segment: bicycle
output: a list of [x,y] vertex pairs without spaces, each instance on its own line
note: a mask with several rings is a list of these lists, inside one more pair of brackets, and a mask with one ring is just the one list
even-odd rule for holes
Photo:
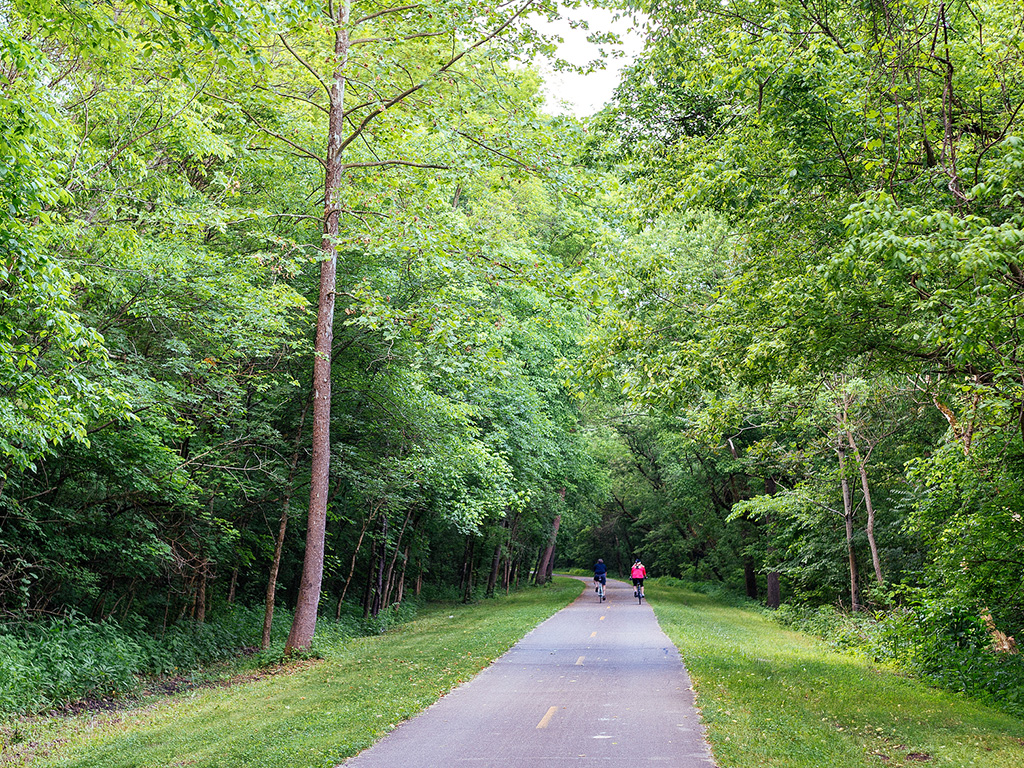
[[597,583],[596,591],[599,598],[599,602],[603,602],[605,599],[605,584],[599,581]]
[[643,593],[643,589],[642,585],[638,584],[635,587],[634,596],[638,597],[638,604],[642,604],[645,596]]

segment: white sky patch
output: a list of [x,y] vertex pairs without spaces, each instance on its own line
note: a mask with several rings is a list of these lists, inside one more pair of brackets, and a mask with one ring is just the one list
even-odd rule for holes
[[[531,21],[542,31],[560,35],[566,41],[559,46],[559,56],[573,64],[583,66],[600,56],[601,47],[588,42],[585,38],[591,33],[613,31],[622,38],[622,44],[614,47],[627,54],[620,58],[607,58],[604,69],[585,74],[553,71],[549,64],[543,61],[535,62],[545,78],[546,110],[554,114],[572,114],[582,118],[598,111],[607,103],[620,80],[622,67],[630,65],[644,47],[640,35],[629,30],[634,25],[627,19],[614,20],[611,11],[583,6],[578,9],[570,9],[565,12],[575,17],[587,18],[590,30],[572,29],[564,18],[550,24],[536,20]],[[607,52],[613,46],[603,45]]]

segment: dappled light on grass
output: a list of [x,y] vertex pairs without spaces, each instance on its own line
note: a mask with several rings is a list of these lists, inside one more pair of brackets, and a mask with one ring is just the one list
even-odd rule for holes
[[836,653],[814,638],[782,628],[756,610],[724,606],[706,596],[652,583],[648,593],[663,629],[678,646],[693,679],[716,759],[721,768],[740,768],[769,765],[775,768],[806,768],[926,764],[937,767],[1019,768],[1024,754],[1024,723],[1010,716],[886,671],[855,655]]

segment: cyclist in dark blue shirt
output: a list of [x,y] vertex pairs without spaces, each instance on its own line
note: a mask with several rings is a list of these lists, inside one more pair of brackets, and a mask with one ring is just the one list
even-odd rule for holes
[[[607,568],[603,560],[599,558],[594,567],[594,579],[595,583],[599,583],[602,585],[606,585],[606,580]],[[594,591],[597,591],[596,586]]]

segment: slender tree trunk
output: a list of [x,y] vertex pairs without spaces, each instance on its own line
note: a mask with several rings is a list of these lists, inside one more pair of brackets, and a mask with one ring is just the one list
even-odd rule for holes
[[413,509],[411,506],[408,511],[397,539],[394,548],[394,553],[387,568],[387,572],[384,579],[383,607],[387,607],[390,603],[390,595],[392,590],[395,565],[401,551],[401,546],[406,529],[413,513]]
[[[537,551],[537,556],[533,570],[532,575],[535,584],[538,583],[539,575],[545,549],[540,547]],[[528,574],[528,579],[529,581],[530,574]]]
[[861,611],[859,593],[857,563],[853,543],[853,516],[852,497],[846,472],[845,452],[841,444],[837,450],[839,460],[844,511],[849,567],[851,606],[853,611]]
[[279,528],[275,543],[275,549],[271,566],[265,598],[265,612],[261,643],[263,650],[269,649],[276,594],[276,586],[287,526],[290,493],[286,492],[279,523]]
[[410,549],[410,545],[407,544],[404,552],[401,573],[398,580],[398,592],[396,600],[396,604],[401,604],[404,598],[404,593],[406,574],[409,559]]
[[333,346],[333,327],[336,292],[337,253],[336,244],[339,231],[340,202],[339,198],[342,174],[341,142],[345,129],[344,117],[345,73],[350,47],[348,32],[350,0],[341,0],[336,21],[334,50],[336,67],[331,85],[325,179],[325,205],[316,336],[314,351],[312,399],[313,403],[313,429],[309,510],[303,569],[292,627],[285,648],[286,652],[308,649],[314,636],[322,584],[330,468],[331,364]]
[[201,624],[205,623],[207,583],[207,571],[208,561],[205,560],[200,563],[199,585],[196,597],[196,619],[197,623]]
[[268,583],[265,598],[265,613],[261,641],[261,648],[265,650],[269,648],[276,595],[277,580],[287,527],[293,484],[299,458],[305,421],[312,401],[307,399],[302,410],[294,444],[289,470],[288,479],[285,487],[278,532],[275,542],[275,549],[268,579]]
[[488,597],[493,597],[498,577],[501,564],[501,557],[504,541],[504,535],[506,520],[503,518],[499,527],[498,534],[498,542],[496,543],[493,556],[485,594]]
[[360,550],[367,528],[375,517],[379,508],[374,508],[364,522],[358,539],[356,547],[350,562],[350,569],[344,585],[337,605],[336,614],[336,619],[340,618],[341,606],[344,601],[347,592],[353,578],[358,554]]
[[474,537],[470,535],[467,542],[467,549],[464,567],[463,592],[462,598],[463,602],[468,603],[472,599],[473,583],[473,579],[475,567],[476,553],[476,542]]
[[373,541],[371,548],[370,561],[366,576],[362,601],[363,613],[364,618],[368,618],[370,614],[373,578],[377,562],[377,542]]
[[[766,594],[766,606],[771,609],[778,609],[781,604],[781,596],[780,573],[776,571],[771,571],[767,573]],[[769,555],[774,554],[775,548],[772,542],[772,522],[771,517],[767,516],[765,521],[766,533],[768,540],[767,550]],[[777,491],[777,483],[774,477],[769,476],[764,480],[766,494],[774,496]]]
[[535,583],[540,584],[546,583],[547,579],[547,575],[553,562],[554,549],[558,531],[560,526],[561,516],[559,513],[554,519],[547,547],[543,551],[540,562],[535,577]]
[[848,430],[847,434],[849,444],[852,450],[858,467],[867,516],[866,530],[876,581],[879,586],[883,586],[884,582],[878,550],[874,535],[875,513],[873,506],[867,470],[868,459],[862,457],[852,433]]
[[521,518],[521,511],[515,514],[503,547],[503,556],[502,587],[508,595],[512,584],[512,578],[514,562],[518,556],[515,544],[518,532],[519,523]]
[[472,536],[467,534],[463,557],[459,572],[460,576],[459,589],[460,594],[464,594],[466,589],[466,584],[470,568],[469,564],[472,551]]
[[386,513],[382,515],[381,532],[381,539],[378,557],[375,563],[375,572],[370,605],[370,612],[373,617],[378,616],[383,607],[384,573],[387,555],[388,520]]

